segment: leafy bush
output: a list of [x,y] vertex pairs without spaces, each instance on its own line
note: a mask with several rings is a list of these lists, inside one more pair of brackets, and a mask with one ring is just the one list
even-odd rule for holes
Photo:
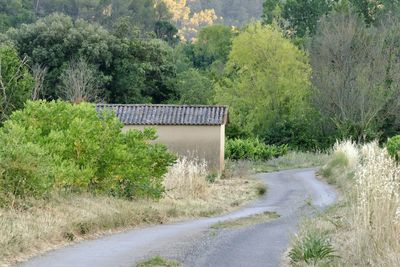
[[272,158],[281,156],[287,153],[288,149],[286,145],[279,146],[271,145],[267,145],[259,140],[257,139],[228,139],[226,143],[225,154],[226,158],[233,160],[239,160],[243,159],[252,160],[268,160]]
[[84,191],[95,193],[106,193],[121,197],[131,198],[138,197],[147,197],[160,198],[163,192],[162,178],[171,164],[175,161],[175,157],[167,151],[165,146],[158,144],[148,144],[157,137],[154,130],[120,132],[123,126],[112,112],[108,111],[98,113],[93,105],[85,103],[74,105],[60,101],[38,101],[36,102],[27,102],[24,109],[13,113],[10,120],[6,121],[0,132],[0,195],[4,196],[8,194],[19,197],[41,197],[53,190]]
[[1,91],[0,98],[0,122],[2,122],[15,110],[22,107],[24,102],[29,99],[31,91],[34,85],[34,80],[30,73],[25,59],[21,60],[18,56],[18,52],[13,46],[7,45],[0,41],[0,87]]
[[386,145],[386,147],[389,153],[392,157],[396,158],[396,160],[399,160],[400,156],[400,134],[389,139]]
[[335,251],[328,238],[323,234],[309,231],[302,239],[298,238],[295,242],[293,247],[289,253],[289,257],[293,263],[304,262],[308,264],[313,264],[313,266],[317,266],[317,263],[323,261],[330,260],[336,257]]

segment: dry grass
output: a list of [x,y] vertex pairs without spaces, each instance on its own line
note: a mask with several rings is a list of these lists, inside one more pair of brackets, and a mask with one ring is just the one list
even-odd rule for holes
[[33,200],[19,209],[0,209],[0,266],[6,266],[11,263],[45,251],[85,239],[95,238],[102,235],[151,224],[167,223],[185,219],[210,216],[231,211],[239,206],[244,204],[258,196],[259,183],[248,176],[244,177],[230,177],[226,179],[218,179],[213,183],[207,182],[207,174],[202,163],[181,160],[172,168],[165,181],[168,192],[165,198],[157,202],[151,200],[129,201],[102,196],[82,195],[76,195],[54,196],[47,200]]
[[257,162],[253,163],[253,167],[256,172],[269,172],[300,168],[319,167],[325,165],[329,159],[329,155],[325,153],[315,152],[306,152],[290,151],[289,153],[281,157],[272,159],[265,162]]
[[329,175],[328,179],[342,189],[343,200],[338,204],[314,219],[301,225],[302,230],[309,229],[325,233],[331,240],[340,257],[330,262],[329,266],[400,266],[400,166],[388,154],[386,150],[379,147],[376,142],[359,147],[349,141],[335,146],[331,161],[325,167],[322,172]]
[[195,160],[189,161],[186,157],[178,160],[176,164],[172,167],[168,174],[165,176],[164,183],[167,192],[167,196],[174,199],[208,199],[213,188],[207,180],[208,173],[207,169],[207,165],[205,161]]
[[355,229],[355,239],[357,251],[363,263],[378,266],[400,266],[400,168],[394,160],[390,158],[386,150],[379,148],[375,142],[362,147],[360,152],[362,161],[355,175],[357,198],[353,208]]

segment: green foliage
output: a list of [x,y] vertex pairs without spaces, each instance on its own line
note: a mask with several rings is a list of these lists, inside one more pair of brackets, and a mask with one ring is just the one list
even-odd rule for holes
[[182,265],[178,262],[174,260],[170,260],[160,256],[156,256],[154,257],[143,261],[138,263],[136,266],[137,267],[178,267]]
[[203,28],[198,34],[197,41],[194,45],[195,66],[202,68],[207,67],[211,65],[215,62],[219,62],[226,63],[227,59],[231,49],[232,41],[234,34],[229,26],[219,25],[215,25]]
[[196,105],[202,104],[205,105],[210,104],[213,98],[213,91],[212,82],[207,76],[203,74],[199,71],[195,69],[190,69],[177,75],[177,91],[179,95],[179,104]]
[[[14,125],[9,127],[7,135],[2,131],[0,134],[0,206],[5,204],[14,197],[43,197],[50,189],[54,181],[54,173],[51,161],[52,159],[41,146],[27,141],[27,132],[20,126]],[[6,203],[2,203],[4,200]]]
[[[300,127],[302,122],[307,122],[304,118],[310,108],[309,97],[311,93],[310,78],[311,71],[308,61],[307,55],[282,36],[282,34],[269,26],[262,26],[259,22],[250,25],[239,34],[234,40],[224,76],[216,85],[216,103],[230,105],[230,123],[240,130],[241,135],[259,136],[263,137],[271,129],[275,129],[277,120],[283,123],[296,121],[291,132],[297,133],[288,138],[297,138],[306,127]],[[280,131],[275,132],[276,135],[283,135],[282,127]],[[273,143],[266,138],[266,143]]]
[[290,24],[292,29],[298,37],[304,37],[307,33],[314,34],[316,30],[318,19],[319,21],[320,17],[328,13],[332,8],[335,1],[307,0],[309,1],[295,0],[288,0],[285,4],[282,15]]
[[0,123],[2,122],[15,110],[22,107],[25,101],[29,98],[34,85],[34,81],[29,71],[25,60],[21,60],[18,56],[17,51],[12,46],[0,44],[0,116]]
[[5,0],[0,0],[0,33],[6,31],[9,27],[14,27],[22,23],[29,23],[34,21],[35,17],[33,5],[33,1],[29,0],[15,0],[11,1]]
[[398,135],[391,138],[389,138],[386,144],[386,147],[390,155],[396,159],[397,160],[399,160],[400,158],[400,135]]
[[20,55],[27,55],[32,63],[42,65],[48,67],[48,72],[45,78],[43,95],[48,98],[58,98],[58,93],[57,88],[60,82],[60,76],[64,69],[68,67],[70,61],[77,61],[84,58],[91,65],[95,66],[99,71],[96,79],[100,85],[105,85],[110,79],[108,70],[113,60],[113,55],[117,50],[121,43],[103,28],[96,24],[92,24],[83,20],[78,20],[75,22],[69,17],[62,14],[56,13],[39,20],[35,24],[24,25],[18,29],[12,29],[7,32],[8,37],[13,41]]
[[113,113],[105,111],[98,114],[93,105],[87,104],[73,105],[62,101],[52,102],[39,101],[37,102],[28,102],[23,110],[14,112],[10,120],[6,121],[0,132],[0,141],[1,145],[0,156],[0,188],[2,193],[11,194],[16,197],[41,197],[53,190],[84,191],[95,193],[104,193],[126,198],[145,197],[160,198],[163,192],[162,177],[175,159],[163,145],[148,143],[156,138],[154,130],[121,132],[122,125]]
[[176,45],[179,41],[178,33],[178,29],[172,24],[168,21],[159,21],[155,23],[155,28],[154,30],[157,38],[165,41],[171,45]]
[[225,158],[233,160],[240,160],[244,159],[251,160],[268,160],[272,158],[277,157],[284,155],[288,152],[288,148],[286,145],[278,146],[271,145],[267,145],[263,143],[258,139],[227,139],[225,146]]
[[33,24],[25,25],[18,29],[8,30],[7,35],[15,44],[18,51],[21,55],[27,55],[32,63],[48,67],[48,72],[45,78],[43,96],[47,99],[54,99],[64,94],[56,89],[60,87],[60,78],[65,69],[73,62],[83,59],[87,62],[90,68],[94,70],[96,80],[99,88],[104,88],[105,95],[99,96],[111,102],[126,103],[148,102],[159,103],[175,97],[175,89],[171,79],[175,78],[176,72],[172,57],[173,50],[164,42],[159,40],[135,38],[137,39],[117,38],[99,25],[90,23],[80,19],[73,21],[71,17],[56,13],[39,20]]
[[314,232],[308,231],[302,239],[298,238],[294,243],[293,247],[289,253],[289,257],[292,263],[297,263],[304,262],[307,264],[313,264],[313,266],[317,266],[318,263],[329,261],[337,257],[335,254],[335,250],[331,244],[329,239],[321,233]]
[[281,0],[265,0],[263,4],[263,13],[262,17],[263,19],[263,23],[267,24],[271,24],[278,19],[281,14],[282,10],[282,6],[283,4]]
[[376,23],[386,19],[387,15],[392,16],[399,16],[400,4],[398,0],[381,0],[377,1],[359,0],[350,0],[351,4],[355,9],[364,19],[367,24],[376,24]]
[[41,0],[37,1],[27,0],[16,0],[10,1],[2,0],[0,3],[0,32],[6,30],[10,27],[16,27],[23,23],[33,23],[37,18],[44,17],[56,12],[63,13],[76,19],[81,18],[87,20],[95,21],[110,29],[115,22],[121,17],[129,18],[129,24],[133,27],[137,27],[143,32],[148,31],[152,31],[158,20],[167,20],[171,17],[164,3],[156,0],[120,0],[116,1],[90,0]]

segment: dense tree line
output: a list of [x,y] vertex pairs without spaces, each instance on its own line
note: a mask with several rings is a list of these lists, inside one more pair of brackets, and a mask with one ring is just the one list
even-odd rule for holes
[[[109,1],[34,1],[22,1],[0,2],[1,26],[5,29],[1,35],[1,70],[8,74],[0,76],[3,93],[0,113],[3,120],[27,98],[66,99],[74,102],[93,101],[126,103],[228,104],[232,110],[228,130],[229,137],[257,137],[270,144],[286,144],[303,149],[327,147],[338,138],[352,138],[362,141],[377,138],[383,140],[399,132],[400,56],[399,5],[398,1],[336,0],[315,1],[286,0],[266,0],[258,4],[259,10],[263,9],[262,20],[236,28],[219,24],[203,27],[211,13],[200,13],[208,8],[228,12],[234,11],[239,7],[225,8],[227,4],[234,5],[235,1],[175,1],[171,0]],[[237,19],[232,25],[240,25],[245,20],[257,16],[254,8],[246,18]],[[185,38],[196,32],[194,40]],[[248,4],[248,11],[255,6]],[[6,79],[15,76],[19,79]]]

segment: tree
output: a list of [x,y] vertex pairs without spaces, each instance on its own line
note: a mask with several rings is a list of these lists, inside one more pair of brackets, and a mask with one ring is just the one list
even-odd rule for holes
[[2,122],[15,110],[21,108],[26,100],[30,98],[31,92],[34,86],[34,81],[28,70],[27,63],[27,59],[25,58],[21,60],[13,47],[6,45],[0,45],[0,122]]
[[204,105],[211,104],[213,96],[213,84],[211,80],[205,75],[195,69],[190,69],[177,75],[177,91],[179,95],[179,103],[189,105]]
[[[130,23],[143,31],[141,32],[149,32],[154,30],[155,24],[157,21],[170,19],[170,15],[164,3],[160,1],[152,0],[121,0],[117,1],[105,0],[98,5],[98,11],[96,15],[96,20],[104,26],[104,27],[109,28],[121,17],[125,17],[129,19]],[[90,20],[90,17],[86,18]]]
[[159,21],[155,23],[155,28],[154,30],[157,38],[165,41],[171,45],[176,45],[179,41],[178,33],[178,29],[168,21]]
[[83,59],[75,62],[70,63],[69,67],[62,73],[61,78],[61,97],[65,100],[69,101],[73,103],[90,102],[98,100],[99,94],[99,89],[95,74],[96,70],[93,66],[89,66]]
[[350,11],[346,13],[339,13],[335,12],[322,20],[311,47],[311,62],[313,69],[313,83],[317,91],[315,99],[316,104],[321,113],[332,120],[342,137],[347,138],[351,137],[361,141],[379,137],[380,131],[389,126],[384,124],[390,120],[390,128],[399,119],[400,75],[400,64],[398,60],[400,31],[398,23],[391,25],[386,25],[382,28],[368,27],[360,16]]
[[40,99],[43,87],[44,80],[47,73],[47,67],[44,67],[40,65],[37,64],[32,67],[32,72],[34,80],[35,81],[34,88],[31,95],[31,99],[34,100],[38,100]]
[[[308,97],[310,93],[310,77],[311,71],[306,54],[297,48],[278,31],[269,26],[263,26],[259,23],[253,23],[244,29],[233,41],[232,49],[227,64],[225,76],[216,86],[216,103],[229,104],[231,124],[251,135],[268,136],[268,132],[276,130],[275,125],[276,121],[292,121],[297,120],[301,121],[308,107]],[[300,133],[294,129],[281,138],[296,138]]]
[[337,0],[289,0],[285,1],[279,0],[265,0],[263,7],[263,15],[264,23],[271,24],[274,20],[278,20],[278,25],[282,27],[290,37],[303,38],[309,35],[313,35],[315,32],[317,24],[321,16],[329,13],[336,4]]
[[263,16],[262,14],[263,22],[266,24],[272,24],[274,20],[275,20],[281,15],[282,9],[283,4],[281,0],[265,0],[263,4]]
[[15,0],[11,1],[7,0],[0,0],[0,32],[5,32],[8,28],[17,26],[22,23],[30,23],[35,20],[35,16],[32,1],[28,0]]
[[334,0],[288,0],[285,4],[282,13],[282,17],[288,21],[290,26],[291,30],[294,31],[296,36],[301,38],[307,35],[308,33],[312,35],[314,34],[316,29],[317,23],[321,16],[329,13],[333,6]]
[[118,38],[96,23],[92,23],[79,19],[75,22],[68,16],[56,13],[39,20],[33,24],[25,25],[18,29],[12,29],[7,32],[7,36],[14,42],[21,55],[27,55],[31,62],[48,68],[43,87],[43,97],[47,99],[55,99],[59,97],[58,89],[61,84],[61,77],[67,68],[70,62],[84,60],[96,70],[93,74],[99,88],[105,88],[104,98],[109,101],[122,103],[143,101],[157,103],[176,98],[175,86],[171,81],[175,79],[176,73],[173,58],[173,49],[166,43],[160,40],[136,37],[122,37]]
[[206,26],[211,25],[218,19],[214,9],[207,9],[201,10],[197,12],[191,12],[190,8],[187,4],[186,0],[177,1],[175,0],[161,0],[166,6],[171,13],[172,17],[172,22],[175,23],[179,30],[179,34],[182,40],[192,40],[195,36],[200,28]]
[[57,89],[60,83],[60,78],[63,71],[67,68],[70,61],[85,59],[89,63],[96,66],[100,72],[96,79],[101,85],[105,84],[110,81],[109,71],[115,54],[119,51],[121,44],[120,40],[115,37],[98,24],[91,24],[83,20],[78,20],[74,22],[71,17],[61,14],[56,13],[39,20],[33,24],[24,25],[17,29],[10,29],[7,33],[8,37],[13,41],[20,55],[27,55],[32,64],[38,64],[48,69],[43,88],[43,96],[49,99],[58,97]]
[[400,2],[397,0],[378,0],[374,1],[362,0],[351,0],[352,5],[358,13],[364,17],[365,21],[368,25],[373,24],[380,21],[385,19],[386,15],[390,14],[398,17],[400,9]]
[[228,58],[229,53],[232,45],[232,41],[234,34],[229,26],[219,25],[212,25],[214,26],[209,26],[202,29],[197,36],[197,40],[194,46],[195,66],[202,68],[208,67],[217,61],[221,62],[225,64]]
[[142,102],[159,103],[163,103],[171,99],[176,99],[176,89],[173,82],[176,76],[176,69],[173,58],[173,49],[166,43],[160,40],[155,39],[151,40],[134,39],[125,44],[119,55],[115,59],[112,67],[112,71],[113,82],[110,89],[112,99],[119,103],[138,103]]

